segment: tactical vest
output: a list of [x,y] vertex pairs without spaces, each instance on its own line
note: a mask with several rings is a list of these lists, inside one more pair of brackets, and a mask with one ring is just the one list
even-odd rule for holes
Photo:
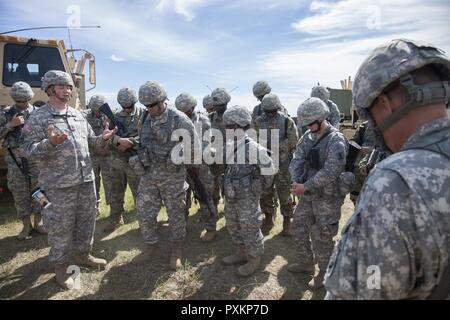
[[148,116],[142,124],[140,135],[140,144],[147,149],[147,151],[152,162],[159,162],[157,163],[169,162],[171,153],[172,150],[179,141],[172,141],[171,138],[172,132],[178,127],[179,121],[179,115],[168,107],[168,116],[167,121],[154,128],[152,125],[154,121]]
[[121,113],[123,112],[118,112],[115,116],[118,122],[120,122],[126,130],[123,135],[123,138],[132,137],[136,137],[138,134],[138,127],[139,119],[141,114],[138,109],[135,109],[133,114],[129,115],[125,115]]
[[[265,113],[262,114],[259,119],[260,119],[260,129],[264,129],[268,130],[273,129],[279,129],[279,142],[284,141],[287,137],[287,128],[288,122],[287,124],[288,119],[284,117],[278,112],[276,116],[275,128],[271,128],[269,125],[269,119]],[[267,138],[268,139],[267,143],[267,147],[270,151],[271,147],[271,133],[272,132],[268,131]]]
[[[19,147],[23,140],[23,137],[21,129],[23,128],[23,125],[15,127],[12,131],[10,131],[4,140],[3,145],[6,148],[15,149]],[[17,108],[16,105],[12,105],[7,111],[5,111],[7,123],[9,123],[14,116],[18,113],[20,113]],[[28,107],[22,114],[23,116],[26,121],[29,117],[32,111],[33,111],[37,108],[35,106],[31,106],[32,110],[30,112]]]

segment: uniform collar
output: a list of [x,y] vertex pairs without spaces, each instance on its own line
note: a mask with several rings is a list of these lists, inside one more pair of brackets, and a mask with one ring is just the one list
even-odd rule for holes
[[150,115],[152,122],[157,123],[166,123],[168,121],[169,107],[166,107],[166,108],[162,114],[157,116],[152,116]]
[[421,127],[412,135],[408,139],[405,144],[401,147],[401,151],[414,148],[423,148],[430,145],[447,138],[450,138],[450,120],[449,116],[448,117],[436,119],[425,124]]

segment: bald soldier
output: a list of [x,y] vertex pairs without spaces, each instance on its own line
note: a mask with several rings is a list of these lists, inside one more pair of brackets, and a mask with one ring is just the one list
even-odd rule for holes
[[353,90],[353,102],[361,118],[369,120],[369,125],[375,129],[376,144],[382,144],[393,154],[375,166],[364,185],[354,213],[343,228],[341,239],[335,249],[329,264],[325,281],[328,299],[445,299],[450,291],[450,120],[446,112],[446,105],[450,96],[450,61],[441,50],[429,44],[405,39],[396,39],[375,48],[362,64],[356,74]]

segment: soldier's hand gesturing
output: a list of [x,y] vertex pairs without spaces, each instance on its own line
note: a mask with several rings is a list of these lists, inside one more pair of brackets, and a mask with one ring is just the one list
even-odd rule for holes
[[109,140],[114,136],[118,129],[116,127],[112,130],[109,129],[106,125],[103,131],[102,136],[105,141]]
[[13,128],[21,125],[24,124],[25,120],[24,117],[16,114],[17,115],[14,115],[10,122],[10,126],[13,127]]
[[67,133],[63,132],[55,132],[53,127],[51,127],[47,129],[47,132],[48,138],[51,144],[55,146],[63,143],[68,137]]
[[118,147],[119,152],[124,152],[126,151],[133,146],[133,141],[127,138],[120,138],[118,141]]

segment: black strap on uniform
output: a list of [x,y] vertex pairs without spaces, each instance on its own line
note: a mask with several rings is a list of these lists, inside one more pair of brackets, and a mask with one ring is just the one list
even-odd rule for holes
[[284,132],[283,137],[284,135],[284,139],[287,139],[288,135],[287,131],[289,130],[287,128],[289,123],[289,118],[290,117],[286,116],[285,121]]
[[408,91],[409,99],[407,103],[401,107],[397,109],[381,123],[377,126],[382,132],[389,128],[409,112],[413,109],[432,104],[441,103],[448,103],[450,96],[450,81],[442,81],[432,82],[421,85],[416,85],[410,73],[408,73],[400,78],[400,84]]
[[326,137],[330,134],[332,130],[331,131],[331,127],[329,127],[329,129],[315,142],[311,148],[312,149],[316,146]]
[[11,157],[14,161],[16,165],[19,169],[22,174],[27,177],[30,178],[29,174],[23,166],[19,163],[13,152],[11,148],[8,147],[7,149]]

